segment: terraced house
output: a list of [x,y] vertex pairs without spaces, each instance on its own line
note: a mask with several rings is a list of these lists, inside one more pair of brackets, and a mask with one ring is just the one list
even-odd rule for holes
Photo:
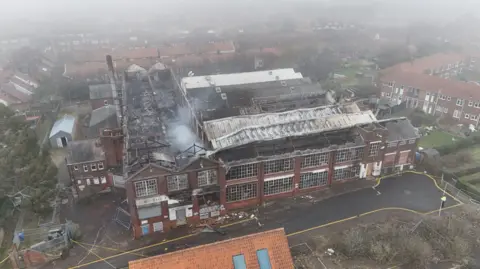
[[447,118],[456,122],[471,125],[478,126],[480,117],[480,86],[474,82],[465,82],[457,80],[456,76],[466,69],[474,68],[477,59],[465,55],[455,54],[437,54],[431,56],[403,63],[386,69],[382,71],[380,76],[381,90],[381,96],[390,99],[398,104],[405,103],[407,108],[417,108],[423,110],[425,113],[439,117]]

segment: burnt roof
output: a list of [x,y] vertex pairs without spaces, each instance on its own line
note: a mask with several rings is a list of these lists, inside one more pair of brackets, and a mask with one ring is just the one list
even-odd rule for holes
[[415,139],[419,137],[417,129],[411,124],[410,120],[403,118],[399,119],[387,119],[378,123],[383,126],[387,129],[389,134],[386,141],[393,141],[406,140]]

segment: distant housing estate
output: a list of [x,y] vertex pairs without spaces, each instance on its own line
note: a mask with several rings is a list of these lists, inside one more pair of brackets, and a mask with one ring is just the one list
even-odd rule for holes
[[473,67],[476,63],[476,58],[458,54],[436,54],[434,55],[399,64],[395,66],[382,70],[380,77],[381,87],[381,96],[385,97],[399,104],[405,102],[407,108],[419,108],[428,114],[452,119],[456,122],[478,126],[480,118],[480,86],[475,83],[469,83],[456,80],[456,76],[464,70]]

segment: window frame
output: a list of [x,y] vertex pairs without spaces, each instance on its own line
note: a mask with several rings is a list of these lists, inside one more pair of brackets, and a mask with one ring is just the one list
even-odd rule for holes
[[[189,188],[188,176],[189,175],[185,173],[183,174],[178,174],[166,176],[167,184],[167,188],[168,192],[171,192],[184,190]],[[175,188],[172,187],[176,186],[175,187]]]
[[201,187],[213,185],[218,183],[218,174],[216,169],[207,169],[209,170],[205,170],[197,172],[197,183],[199,187]]
[[258,177],[258,169],[259,171],[258,163],[251,163],[247,164],[244,164],[231,167],[228,171],[226,175],[226,181],[233,180],[248,178]]
[[104,166],[103,162],[100,162],[97,164],[98,170],[104,170]]
[[292,158],[288,158],[284,159],[281,159],[266,161],[263,163],[264,167],[264,173],[265,175],[270,174],[281,173],[291,171],[295,170],[294,169],[294,159]]
[[97,171],[97,167],[96,163],[91,163],[90,166],[91,171]]
[[302,169],[305,168],[315,167],[319,166],[328,165],[330,157],[331,152],[321,152],[323,153],[319,153],[308,155],[303,156],[302,160],[300,165]]
[[[150,179],[145,179],[137,181],[134,182],[134,190],[136,197],[137,198],[146,197],[156,195],[158,194],[158,182],[157,178],[148,178]],[[140,190],[142,189],[140,187],[144,188],[144,190]],[[150,190],[149,187],[153,187]]]
[[381,143],[383,142],[372,142],[371,144],[370,142],[369,153],[368,157],[374,157],[378,156],[378,155],[380,151]]
[[[250,182],[248,183],[239,184],[231,185],[227,185],[226,190],[226,202],[229,203],[248,200],[257,198],[258,196],[258,182]],[[248,194],[247,197],[243,195]],[[231,199],[234,198],[236,199]]]
[[325,171],[315,172],[305,172],[300,174],[300,179],[298,187],[300,189],[307,189],[311,188],[324,186],[328,185],[328,170],[323,170]]
[[87,169],[89,169],[87,164],[84,164],[83,167],[83,171],[85,172],[89,172],[89,170]]
[[279,178],[277,179],[264,181],[264,196],[268,196],[290,192],[294,190],[294,176],[290,176],[290,177]]

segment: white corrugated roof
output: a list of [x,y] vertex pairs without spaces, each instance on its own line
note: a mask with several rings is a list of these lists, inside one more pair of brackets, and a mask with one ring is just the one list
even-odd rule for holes
[[301,109],[279,113],[271,113],[247,116],[242,116],[232,117],[204,122],[205,131],[208,138],[215,150],[237,146],[259,141],[273,140],[282,138],[312,134],[336,129],[352,127],[358,124],[364,124],[376,121],[374,114],[370,111],[360,111],[356,104],[351,104],[346,106],[328,106],[305,109]]
[[51,138],[55,135],[61,131],[68,133],[73,135],[73,131],[75,123],[75,117],[70,115],[65,115],[64,117],[56,121],[53,126],[51,130],[49,138]]
[[213,75],[207,76],[200,76],[186,77],[182,78],[182,86],[186,89],[190,89],[219,86],[217,87],[225,86],[238,85],[256,83],[286,80],[303,78],[302,73],[296,73],[292,67],[287,69],[281,69],[269,70],[250,72],[226,74]]

